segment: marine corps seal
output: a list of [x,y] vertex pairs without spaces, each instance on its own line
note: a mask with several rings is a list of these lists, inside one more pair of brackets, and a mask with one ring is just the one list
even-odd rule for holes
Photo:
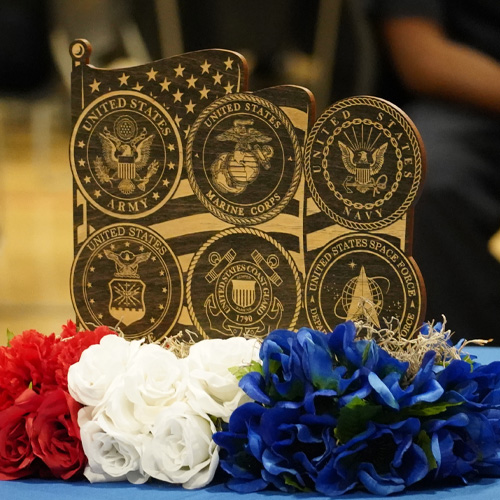
[[312,196],[319,208],[337,223],[347,228],[358,231],[369,231],[383,228],[403,217],[414,202],[421,187],[423,178],[423,145],[415,127],[408,117],[395,106],[381,99],[372,97],[354,97],[339,101],[324,112],[315,124],[307,141],[305,160],[306,177]]
[[294,195],[300,180],[302,160],[300,147],[292,124],[283,112],[269,101],[251,94],[231,94],[214,102],[201,113],[194,125],[187,142],[187,168],[189,180],[194,192],[207,209],[220,219],[233,224],[242,225],[258,224],[268,220],[280,213]]
[[293,328],[297,320],[301,303],[301,281],[296,265],[286,250],[276,241],[261,231],[243,228],[230,228],[219,233],[206,242],[194,257],[188,271],[187,292],[188,310],[196,327],[208,338],[222,338],[232,336],[264,336],[276,328]]
[[102,212],[115,217],[129,220],[143,217],[152,213],[165,204],[175,191],[180,180],[183,157],[181,139],[176,126],[169,113],[154,100],[137,92],[124,91],[109,93],[94,101],[83,111],[74,128],[70,144],[70,161],[75,180],[82,193],[92,205]]
[[73,304],[80,321],[85,325],[100,324],[110,326],[118,325],[128,339],[145,338],[156,341],[167,335],[174,326],[180,314],[183,300],[183,284],[181,268],[176,257],[160,236],[150,229],[132,224],[116,224],[104,228],[92,234],[81,247],[74,261],[71,276],[71,289]]
[[362,233],[357,233],[335,239],[325,246],[316,258],[307,275],[305,287],[305,301],[307,314],[310,325],[315,329],[326,332],[332,331],[335,326],[347,320],[363,320],[378,328],[385,327],[387,323],[395,319],[403,336],[409,336],[420,326],[425,307],[423,299],[423,284],[414,263],[396,247],[381,237]]

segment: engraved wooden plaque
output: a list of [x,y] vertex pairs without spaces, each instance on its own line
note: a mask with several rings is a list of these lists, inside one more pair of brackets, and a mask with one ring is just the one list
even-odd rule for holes
[[361,96],[342,100],[329,107],[316,122],[308,139],[305,157],[305,169],[309,193],[307,204],[306,230],[307,274],[304,292],[307,317],[311,326],[321,331],[329,331],[342,321],[362,319],[377,327],[398,326],[403,336],[410,336],[421,325],[425,312],[425,288],[420,272],[411,255],[413,211],[425,175],[425,159],[422,141],[413,123],[400,109],[386,101],[375,97]]
[[305,276],[303,150],[315,110],[310,92],[297,86],[284,86],[247,93],[247,69],[243,56],[227,50],[207,50],[186,54],[131,68],[104,70],[89,66],[90,43],[79,39],[69,47],[73,60],[72,85],[72,129],[70,159],[74,182],[74,235],[75,257],[71,273],[71,294],[78,320],[83,325],[118,325],[127,338],[145,338],[156,341],[189,328],[208,338],[247,334],[263,336],[276,328],[294,328],[303,324],[303,284]]

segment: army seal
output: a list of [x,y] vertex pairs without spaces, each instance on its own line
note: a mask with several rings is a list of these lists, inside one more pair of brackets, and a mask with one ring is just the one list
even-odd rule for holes
[[181,269],[178,260],[169,247],[159,235],[150,229],[132,224],[116,224],[104,228],[94,233],[84,242],[74,261],[71,274],[71,290],[73,305],[80,321],[85,325],[102,325],[113,326],[118,325],[128,339],[145,338],[156,341],[167,335],[174,326],[181,312],[183,300],[183,282]]
[[180,180],[183,158],[182,142],[177,127],[167,111],[154,100],[136,91],[111,92],[92,102],[81,114],[73,130],[70,145],[70,158],[73,175],[78,187],[90,203],[101,212],[120,219],[136,219],[153,213],[166,203],[175,191]]
[[189,181],[195,194],[209,211],[222,220],[237,225],[251,225],[265,222],[280,213],[293,196],[299,184],[302,167],[301,150],[292,124],[285,114],[276,106],[267,100],[251,94],[231,94],[214,102],[203,111],[194,124],[187,142],[186,162]]
[[369,234],[357,233],[335,239],[323,248],[314,261],[307,275],[305,286],[305,297],[306,311],[310,326],[320,331],[329,332],[338,324],[347,320],[363,320],[378,328],[386,326],[385,322],[396,321],[403,336],[409,336],[420,326],[425,307],[423,303],[423,282],[414,262],[396,247],[383,238]]
[[354,97],[339,101],[324,112],[315,124],[307,141],[305,159],[306,178],[313,198],[319,208],[337,223],[352,230],[369,231],[383,228],[403,217],[414,202],[421,188],[424,174],[423,145],[415,127],[409,118],[395,106],[382,99],[371,97]]
[[194,324],[203,335],[210,338],[222,338],[234,336],[246,336],[263,337],[276,328],[293,328],[297,320],[301,304],[301,281],[296,265],[288,252],[276,241],[267,234],[252,228],[229,228],[217,234],[206,242],[195,255],[188,271],[187,290],[187,299],[188,309]]

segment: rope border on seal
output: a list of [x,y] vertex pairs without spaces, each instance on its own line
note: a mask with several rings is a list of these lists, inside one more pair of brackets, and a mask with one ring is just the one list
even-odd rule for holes
[[[186,145],[186,168],[190,185],[196,196],[209,212],[225,222],[240,226],[248,226],[260,224],[269,220],[275,217],[282,212],[296,193],[301,178],[303,162],[302,149],[300,145],[293,125],[290,120],[282,110],[271,102],[255,95],[246,93],[236,93],[218,99],[202,111],[191,128]],[[228,214],[208,202],[206,198],[201,191],[195,178],[192,158],[194,138],[204,120],[213,110],[218,108],[223,104],[227,102],[232,102],[237,100],[241,100],[255,103],[271,109],[273,113],[277,115],[284,125],[291,140],[294,151],[295,161],[295,166],[291,184],[282,200],[270,210],[262,215],[254,217],[239,217]]]
[[235,234],[250,234],[264,239],[276,247],[285,258],[291,269],[296,285],[297,298],[294,315],[288,328],[292,331],[295,326],[301,310],[303,297],[302,288],[303,284],[297,266],[289,253],[280,243],[270,236],[262,231],[251,227],[235,227],[224,229],[213,236],[203,244],[193,257],[189,266],[186,279],[186,299],[188,311],[194,325],[205,339],[210,338],[203,329],[196,316],[192,301],[191,286],[196,265],[209,246],[216,241],[228,235]]
[[[339,101],[328,108],[315,123],[308,137],[305,150],[304,168],[306,180],[312,196],[319,208],[338,224],[349,229],[357,231],[367,231],[385,228],[400,219],[406,214],[416,198],[421,185],[423,164],[420,143],[414,129],[408,120],[397,108],[388,105],[387,101],[371,97],[353,97]],[[400,124],[407,135],[414,153],[415,163],[415,175],[412,186],[405,200],[396,211],[387,217],[377,222],[360,223],[347,220],[328,207],[317,191],[312,178],[311,167],[311,157],[313,144],[319,131],[325,122],[336,112],[346,108],[347,103],[358,105],[370,105],[389,114]]]

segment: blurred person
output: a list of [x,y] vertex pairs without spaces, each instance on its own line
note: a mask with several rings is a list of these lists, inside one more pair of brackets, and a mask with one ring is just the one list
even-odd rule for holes
[[402,106],[415,123],[423,139],[427,155],[427,174],[422,195],[416,206],[413,255],[422,272],[426,284],[428,299],[427,320],[438,320],[445,314],[450,329],[456,332],[458,338],[494,338],[495,343],[500,344],[500,329],[497,318],[500,308],[500,263],[488,252],[488,241],[500,227],[500,1],[492,0],[377,0],[376,5],[377,23],[394,69],[405,89],[408,101]]

